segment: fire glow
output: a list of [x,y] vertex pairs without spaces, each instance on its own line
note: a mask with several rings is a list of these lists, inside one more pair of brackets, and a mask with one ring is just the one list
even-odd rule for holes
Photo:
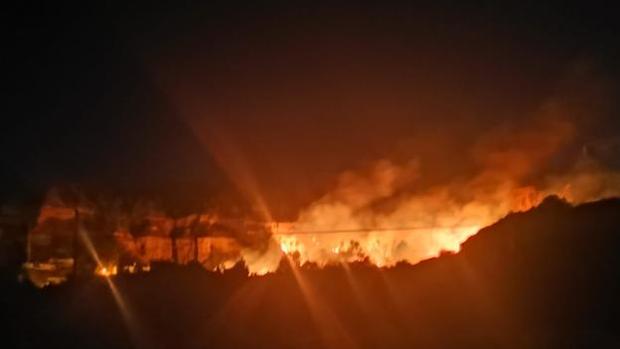
[[[113,255],[123,254],[130,259],[130,264],[120,265],[88,237],[95,232],[83,227],[79,234],[87,243],[89,253],[98,257],[94,274],[107,278],[120,273],[148,272],[152,261],[169,261],[181,264],[197,262],[208,270],[223,272],[240,263],[244,264],[250,275],[264,275],[276,271],[284,257],[290,262],[300,266],[311,264],[321,267],[332,264],[364,262],[380,267],[390,267],[402,262],[412,264],[443,254],[459,252],[461,243],[484,227],[490,225],[511,212],[525,211],[539,204],[546,196],[556,195],[573,204],[620,195],[620,174],[595,166],[578,166],[572,171],[559,177],[549,177],[542,188],[519,185],[517,180],[506,176],[501,172],[485,172],[466,181],[435,187],[410,195],[402,195],[403,188],[416,178],[417,165],[398,166],[388,161],[381,161],[364,173],[344,173],[336,188],[300,212],[298,219],[293,222],[245,222],[234,228],[225,220],[216,216],[196,215],[174,220],[160,213],[148,216],[147,234],[135,236],[120,225],[114,230],[115,248]],[[32,232],[34,242],[38,241],[37,235],[44,234],[46,221],[57,219],[69,222],[78,219],[71,209],[48,208],[44,207],[39,218],[39,227]],[[81,215],[85,221],[93,211],[84,210]]]
[[[462,186],[436,188],[422,194],[408,197],[399,201],[395,209],[384,213],[378,213],[363,206],[377,197],[360,198],[358,190],[348,191],[356,194],[357,205],[347,198],[331,193],[313,204],[301,214],[297,222],[276,225],[273,237],[278,243],[280,252],[289,256],[300,265],[311,263],[321,266],[332,264],[366,261],[379,267],[389,267],[401,262],[414,264],[445,252],[458,252],[461,244],[481,228],[491,224],[511,212],[525,211],[537,205],[548,195],[556,195],[571,203],[578,203],[616,195],[620,176],[616,174],[590,169],[559,178],[550,179],[548,188],[540,189],[530,186],[517,186],[514,182],[501,180],[496,177],[478,177]],[[377,176],[393,182],[396,178],[393,173],[402,173],[402,170],[389,163],[381,163],[373,170],[385,172]],[[460,202],[455,199],[463,196],[465,191],[476,187],[482,185],[468,201]],[[592,183],[576,192],[571,184],[575,180]]]
[[[452,179],[447,182],[424,188],[416,187],[418,179],[424,175],[422,164],[415,160],[404,164],[397,164],[389,160],[381,160],[364,170],[344,172],[333,189],[301,211],[296,222],[276,225],[272,236],[277,242],[278,252],[289,256],[300,265],[311,263],[321,265],[366,261],[379,267],[389,267],[401,262],[414,264],[445,252],[458,252],[461,243],[484,227],[494,223],[511,212],[525,211],[538,205],[548,196],[554,195],[574,204],[620,195],[620,173],[608,169],[586,154],[576,161],[573,166],[558,173],[541,174],[540,169],[573,139],[575,129],[572,123],[550,115],[543,115],[532,127],[522,130],[498,131],[480,139],[470,152],[481,169],[475,174]],[[250,273],[257,268],[246,262]],[[533,176],[539,178],[534,182],[527,179]]]
[[[45,255],[51,235],[74,230],[76,220],[84,229],[80,234],[88,234],[87,245],[92,255],[98,255],[95,274],[106,277],[120,273],[130,273],[150,270],[151,262],[198,263],[208,270],[223,272],[242,262],[250,275],[264,275],[276,271],[283,259],[300,266],[310,264],[318,266],[363,262],[380,267],[390,267],[402,262],[412,264],[440,255],[459,251],[461,243],[484,227],[494,223],[511,212],[525,211],[539,204],[547,196],[554,195],[574,204],[620,195],[620,174],[584,156],[571,168],[559,173],[540,175],[535,183],[527,181],[572,135],[572,126],[558,121],[547,121],[530,130],[510,134],[511,140],[507,146],[496,140],[482,142],[472,151],[482,170],[473,174],[428,187],[417,187],[418,179],[425,175],[421,164],[415,160],[403,164],[387,160],[378,161],[364,169],[342,173],[335,186],[324,195],[300,211],[295,222],[274,222],[263,199],[258,201],[265,212],[263,219],[258,221],[241,217],[225,218],[206,212],[173,219],[161,211],[141,210],[113,215],[94,205],[80,207],[49,203],[42,208],[37,226],[31,233],[31,242],[40,244]],[[110,217],[105,231],[92,222],[104,221]]]
[[95,274],[99,276],[106,277],[112,276],[117,274],[117,266],[115,265],[110,265],[106,266],[98,266],[95,270]]

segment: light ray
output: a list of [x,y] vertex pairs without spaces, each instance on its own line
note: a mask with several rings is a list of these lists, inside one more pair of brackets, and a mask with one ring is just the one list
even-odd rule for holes
[[301,292],[314,323],[315,327],[319,332],[321,339],[326,347],[354,349],[358,347],[351,336],[342,325],[338,319],[320,299],[310,284],[303,277],[296,264],[289,255],[285,255],[287,261],[289,265],[298,286]]
[[[114,300],[120,312],[134,345],[138,347],[146,347],[143,336],[139,336],[138,333],[140,333],[137,323],[129,308],[128,304],[111,278],[111,273],[102,273],[98,275],[103,277],[110,290]],[[100,257],[95,247],[86,230],[79,226],[78,227],[78,233],[80,240],[86,248],[91,257],[97,265],[97,269],[102,270],[106,269],[102,262]]]

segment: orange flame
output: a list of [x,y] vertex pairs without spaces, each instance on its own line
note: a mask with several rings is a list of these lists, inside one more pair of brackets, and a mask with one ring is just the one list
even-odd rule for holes
[[[495,222],[511,212],[525,211],[539,204],[546,196],[555,195],[575,204],[620,194],[620,174],[593,166],[585,168],[578,166],[572,171],[561,177],[549,177],[542,188],[518,185],[518,181],[493,172],[485,172],[469,181],[432,188],[423,192],[397,198],[390,210],[381,211],[374,208],[371,204],[399,190],[394,184],[403,181],[397,177],[408,172],[388,162],[381,162],[376,170],[384,172],[381,176],[374,175],[372,181],[383,180],[375,186],[349,174],[339,188],[320,199],[301,212],[297,221],[288,224],[280,223],[273,231],[281,253],[290,256],[300,265],[311,263],[321,266],[346,262],[356,262],[365,260],[379,267],[389,267],[401,262],[414,264],[445,252],[458,252],[461,244],[481,228]],[[573,187],[572,182],[578,184],[578,190]],[[354,198],[349,197],[347,193],[354,193]],[[344,191],[341,186],[351,186]]]
[[106,266],[102,265],[98,265],[95,270],[95,274],[99,276],[106,277],[112,276],[117,274],[117,266],[115,265],[108,265]]

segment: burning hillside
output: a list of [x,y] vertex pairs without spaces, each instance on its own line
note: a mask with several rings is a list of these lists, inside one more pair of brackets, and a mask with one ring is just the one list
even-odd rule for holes
[[525,185],[522,178],[528,174],[507,175],[502,168],[488,170],[471,178],[409,194],[403,193],[403,189],[416,174],[412,167],[400,167],[386,161],[375,164],[366,178],[349,172],[341,177],[338,188],[302,211],[298,220],[289,228],[294,231],[275,236],[284,252],[294,256],[302,264],[308,262],[324,265],[329,263],[350,262],[367,259],[377,266],[391,266],[403,261],[413,264],[425,259],[436,256],[443,251],[458,252],[461,243],[480,229],[493,223],[511,212],[525,211],[538,205],[547,196],[554,195],[574,204],[620,195],[620,174],[606,170],[593,163],[581,164],[562,175],[546,177],[539,185]]
[[[600,93],[594,84],[568,93],[562,91],[525,116],[521,122],[503,123],[479,131],[456,153],[445,150],[446,158],[416,156],[416,149],[407,150],[407,158],[386,157],[341,173],[327,190],[284,222],[278,220],[250,163],[226,132],[217,133],[205,140],[199,125],[189,121],[190,126],[237,190],[254,209],[244,213],[226,208],[209,207],[190,214],[174,214],[148,202],[97,201],[73,190],[51,191],[42,206],[36,226],[29,232],[30,250],[29,261],[48,269],[45,261],[58,260],[77,271],[80,267],[103,274],[148,270],[153,262],[170,262],[183,265],[194,263],[212,271],[225,271],[240,263],[254,276],[275,272],[283,259],[300,266],[309,263],[319,266],[366,261],[379,267],[389,267],[401,262],[415,264],[446,252],[456,252],[467,238],[512,212],[526,211],[538,205],[545,197],[554,195],[572,204],[577,204],[620,195],[620,173],[612,161],[618,153],[617,141],[612,138],[593,141],[583,134],[584,120],[591,115],[596,118],[601,108],[596,98]],[[446,175],[437,164],[452,161],[467,164],[462,170]],[[439,147],[447,142],[428,138],[419,144],[426,147]],[[581,73],[568,86],[587,80]]]
[[438,255],[443,251],[458,251],[462,242],[482,228],[493,223],[511,212],[525,211],[537,205],[547,196],[554,195],[574,204],[620,195],[620,173],[607,168],[585,153],[563,171],[545,174],[541,169],[569,144],[575,135],[573,124],[547,116],[527,129],[506,129],[482,139],[470,153],[479,164],[480,170],[470,176],[465,176],[426,188],[416,186],[418,179],[424,176],[423,165],[415,160],[400,166],[389,160],[379,161],[364,171],[342,173],[334,189],[301,211],[296,222],[277,225],[273,235],[283,253],[289,255],[300,264],[311,262],[320,265],[367,260],[378,266],[392,266],[399,262],[415,263]]
[[[261,139],[257,132],[242,132],[248,125],[222,122],[219,118],[225,115],[255,117],[254,104],[244,105],[242,97],[223,111],[201,99],[201,90],[192,84],[184,84],[193,74],[158,75],[182,117],[197,138],[230,180],[258,210],[264,222],[276,222],[281,206],[288,206],[285,193],[308,187],[321,172],[333,162],[344,162],[336,154],[356,154],[347,158],[349,171],[337,170],[320,190],[302,205],[290,205],[295,212],[284,222],[269,224],[272,237],[257,250],[249,248],[255,258],[242,258],[251,272],[263,273],[274,270],[283,255],[296,264],[312,263],[321,266],[365,260],[380,267],[392,266],[401,261],[414,264],[447,251],[458,251],[461,243],[480,229],[493,223],[510,213],[529,210],[548,196],[554,195],[574,204],[620,195],[620,173],[616,164],[608,160],[618,157],[617,138],[594,135],[596,130],[609,114],[606,83],[586,64],[574,64],[553,90],[524,111],[496,111],[518,115],[504,119],[495,114],[492,124],[477,119],[478,109],[464,121],[442,122],[433,108],[427,115],[414,108],[408,111],[414,119],[410,134],[399,134],[394,140],[381,136],[382,119],[410,114],[397,109],[415,100],[417,96],[403,93],[382,106],[370,86],[363,85],[360,91],[353,89],[352,105],[346,104],[343,113],[351,118],[342,130],[331,124],[341,116],[329,114],[340,107],[329,104],[308,117],[323,128],[343,131],[326,139],[310,137],[311,143],[292,148],[296,137],[289,137],[280,147],[272,140],[281,138],[279,134]],[[364,127],[368,111],[359,109],[367,99],[375,121],[370,128]],[[274,107],[264,114],[281,113],[288,117],[302,112],[302,108],[291,110]],[[443,104],[461,105],[438,91],[437,95]],[[396,148],[397,143],[407,148],[398,153],[388,147]],[[304,132],[284,122],[290,132]],[[263,118],[256,117],[256,128],[261,127]],[[304,96],[294,95],[291,100],[304,100]],[[294,103],[282,96],[282,104]],[[320,118],[326,112],[333,118]],[[308,169],[299,175],[299,167]]]
[[[414,161],[400,166],[386,160],[378,162],[364,172],[349,172],[342,174],[335,189],[301,211],[295,222],[274,222],[237,218],[227,218],[211,213],[199,213],[175,219],[149,206],[135,206],[128,212],[91,203],[84,198],[64,200],[53,190],[42,208],[36,226],[30,233],[31,261],[45,261],[51,259],[95,260],[95,265],[86,263],[99,274],[108,275],[118,271],[129,272],[148,270],[152,262],[197,263],[209,270],[224,271],[242,262],[250,274],[263,275],[276,270],[285,255],[289,261],[301,265],[312,263],[319,266],[366,261],[380,267],[389,267],[401,262],[414,264],[445,252],[456,252],[467,238],[511,212],[525,211],[539,204],[545,196],[554,195],[574,204],[620,195],[620,174],[603,168],[591,159],[584,159],[564,173],[546,176],[536,184],[525,184],[525,179],[536,166],[541,166],[562,144],[571,130],[565,125],[553,123],[541,126],[562,131],[556,140],[536,144],[536,140],[548,133],[544,128],[514,136],[530,145],[532,149],[495,149],[486,160],[485,170],[471,177],[422,190],[415,190],[416,179],[421,175],[420,163]],[[75,251],[80,241],[90,247],[86,257]],[[535,152],[532,158],[526,151]]]
[[313,348],[338,349],[393,348],[565,348],[620,347],[620,233],[620,22],[611,7],[591,3],[485,2],[479,6],[466,1],[305,1],[203,1],[178,3],[89,1],[78,4],[14,2],[5,10],[7,71],[0,149],[0,320],[5,323],[3,348]]

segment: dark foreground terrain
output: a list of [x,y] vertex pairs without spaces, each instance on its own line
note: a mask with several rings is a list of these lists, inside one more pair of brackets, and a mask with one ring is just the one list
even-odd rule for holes
[[248,278],[241,268],[222,274],[207,273],[199,268],[164,266],[148,274],[116,277],[114,281],[126,307],[122,312],[105,279],[82,280],[43,290],[16,283],[7,273],[1,289],[2,348],[408,348],[620,348],[620,200],[609,200],[573,207],[554,199],[547,199],[540,207],[525,213],[513,214],[468,240],[458,255],[445,255],[414,266],[402,265],[384,270],[362,264],[322,269],[306,268],[296,273],[284,262],[278,274]]

